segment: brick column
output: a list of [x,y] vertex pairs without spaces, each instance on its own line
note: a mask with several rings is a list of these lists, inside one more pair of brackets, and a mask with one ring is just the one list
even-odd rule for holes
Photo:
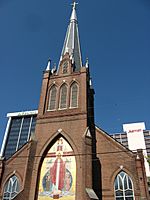
[[140,148],[138,151],[137,149],[136,165],[138,176],[139,184],[140,188],[141,198],[142,200],[146,200],[150,199],[148,189],[147,179],[145,170],[144,159],[143,152]]

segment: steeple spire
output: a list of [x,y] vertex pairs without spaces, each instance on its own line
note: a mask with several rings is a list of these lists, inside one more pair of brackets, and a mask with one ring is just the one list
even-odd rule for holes
[[72,61],[72,63],[74,67],[74,71],[79,71],[82,66],[81,56],[80,47],[79,36],[78,29],[78,25],[76,11],[76,5],[79,4],[74,1],[72,5],[72,13],[70,19],[70,23],[69,23],[65,39],[64,44],[61,55],[60,61],[62,60],[63,56],[67,53],[69,53],[70,57]]
[[76,5],[79,4],[74,1],[71,5],[72,5],[72,10],[73,8],[72,14],[70,20],[70,21],[75,20],[77,21],[76,10]]

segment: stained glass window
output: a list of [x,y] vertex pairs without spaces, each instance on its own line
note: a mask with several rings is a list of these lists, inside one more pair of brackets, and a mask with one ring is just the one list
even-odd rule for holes
[[121,171],[117,176],[115,180],[114,186],[115,192],[115,200],[134,200],[133,184],[131,179],[125,172]]
[[12,200],[19,192],[20,188],[18,179],[14,174],[6,183],[5,185],[3,197],[3,200]]
[[65,84],[63,85],[62,86],[60,90],[60,109],[64,109],[67,108],[67,85]]
[[56,96],[57,90],[55,85],[51,87],[53,88],[50,89],[50,96],[49,101],[48,110],[55,110],[56,106]]
[[78,106],[78,87],[77,83],[73,83],[71,87],[71,97],[70,101],[71,99],[70,106],[71,107],[73,107],[74,108]]

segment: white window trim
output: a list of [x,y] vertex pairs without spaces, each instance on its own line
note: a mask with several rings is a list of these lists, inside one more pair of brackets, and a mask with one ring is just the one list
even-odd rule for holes
[[[4,188],[3,197],[2,199],[4,199],[4,195],[5,193],[9,193],[10,195],[11,196],[6,199],[9,200],[11,200],[15,198],[19,193],[20,191],[20,186],[18,177],[15,175],[14,175],[10,177],[5,184]],[[12,192],[13,185],[16,181],[17,182],[13,191]],[[13,198],[11,197],[13,195],[11,194],[15,192],[16,194]],[[8,191],[8,189],[10,186],[10,183],[12,187],[10,188],[11,190],[12,191]],[[8,184],[7,189],[6,191],[6,184]],[[18,187],[18,192],[17,190],[16,186],[17,188],[17,183],[19,188]],[[11,179],[14,177],[15,177],[15,180]]]
[[[60,88],[59,102],[59,106],[58,110],[66,110],[67,108],[67,102],[68,92],[68,88],[67,84],[63,84]],[[61,108],[60,105],[61,105],[61,101],[62,87],[65,85],[67,89],[66,96],[66,107],[65,108]]]
[[30,123],[28,133],[27,141],[29,141],[31,129],[32,122],[33,120],[33,115],[30,119]]
[[[52,87],[51,86],[50,91],[49,98],[47,111],[56,111],[56,103],[57,93],[57,89],[56,85],[52,85]],[[54,86],[56,90],[55,104],[55,108],[53,109],[48,109],[50,108],[51,98],[52,89]]]
[[[69,109],[79,108],[78,107],[79,103],[78,104],[79,98],[79,87],[77,82],[73,82],[71,85],[70,90],[70,105]],[[73,84],[76,84],[78,89],[77,92],[77,106],[75,107],[71,106],[72,104],[72,88]]]
[[[131,178],[126,172],[122,171],[120,171],[117,175],[115,179],[115,182],[117,178],[120,173],[123,172],[127,175],[126,176],[130,178],[132,184],[133,198],[135,200],[134,189],[134,187],[133,182]],[[123,190],[122,190],[124,197],[123,195],[124,200],[125,200],[126,196],[125,195],[124,183],[123,185]],[[118,190],[115,190],[115,183],[114,181],[114,186],[115,200],[116,200],[116,191]],[[128,185],[128,182],[127,183]]]

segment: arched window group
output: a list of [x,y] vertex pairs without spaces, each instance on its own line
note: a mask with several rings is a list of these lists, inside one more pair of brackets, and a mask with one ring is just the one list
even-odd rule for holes
[[131,178],[123,171],[121,171],[116,177],[114,185],[115,193],[115,200],[134,200],[134,196],[133,185]]
[[18,194],[20,189],[19,184],[18,178],[14,175],[6,182],[4,189],[3,198],[3,200],[11,200]]
[[[50,111],[58,109],[66,109],[67,107],[72,108],[77,108],[78,106],[78,98],[79,88],[77,83],[75,82],[73,82],[70,87],[65,83],[59,88],[55,85],[54,85],[50,88],[49,95],[48,110]],[[69,105],[67,105],[68,101],[67,100],[69,97]]]

